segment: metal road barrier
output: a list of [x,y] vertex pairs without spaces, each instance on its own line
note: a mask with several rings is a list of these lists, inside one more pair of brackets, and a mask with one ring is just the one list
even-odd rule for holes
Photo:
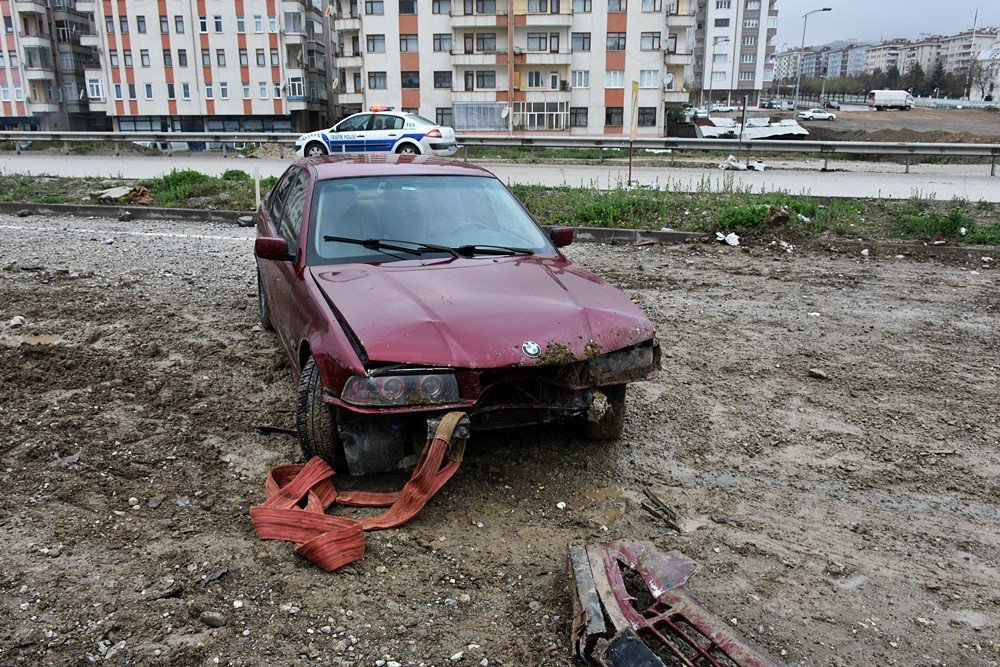
[[[869,142],[792,140],[772,140],[705,139],[666,137],[638,137],[632,142],[625,136],[594,137],[569,135],[489,135],[467,134],[455,137],[460,146],[509,147],[540,148],[589,148],[627,150],[631,145],[638,150],[671,151],[671,156],[680,151],[714,151],[746,154],[748,160],[751,154],[781,153],[821,155],[826,162],[831,155],[869,155],[900,156],[906,158],[907,173],[912,157],[935,156],[982,157],[991,159],[991,175],[995,177],[997,164],[1000,159],[1000,144]],[[121,143],[174,144],[178,143],[219,145],[225,154],[231,147],[268,143],[291,147],[300,135],[293,133],[171,132],[112,132],[0,131],[0,143],[11,141],[19,153],[24,142],[61,142],[65,152],[71,143],[114,143],[118,155]]]

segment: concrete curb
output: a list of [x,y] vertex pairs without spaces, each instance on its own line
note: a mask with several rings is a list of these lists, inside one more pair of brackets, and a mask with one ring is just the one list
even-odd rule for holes
[[205,210],[201,209],[167,208],[140,206],[104,205],[53,204],[43,203],[16,203],[0,202],[0,214],[14,215],[23,210],[29,210],[32,214],[37,215],[117,218],[126,213],[130,213],[137,220],[169,220],[226,222],[237,224],[240,217],[255,214],[251,211]]

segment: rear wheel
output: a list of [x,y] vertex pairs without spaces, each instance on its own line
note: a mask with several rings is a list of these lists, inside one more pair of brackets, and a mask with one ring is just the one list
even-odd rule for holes
[[259,269],[257,273],[257,278],[259,314],[260,325],[266,330],[273,331],[273,326],[270,317],[270,310],[265,295]]
[[403,144],[396,149],[396,154],[409,155],[418,155],[419,151],[411,144]]
[[296,425],[301,449],[307,460],[318,455],[335,470],[343,471],[346,467],[343,445],[337,430],[338,415],[336,409],[322,400],[323,388],[318,369],[314,360],[311,356],[303,366],[299,382],[296,416]]
[[304,152],[306,157],[316,157],[328,155],[328,152],[323,144],[317,141],[313,141],[308,144]]
[[608,408],[606,413],[600,421],[594,422],[588,420],[583,423],[583,433],[589,439],[610,441],[619,439],[623,432],[627,412],[626,403],[626,385],[616,385],[601,388],[600,390],[608,398]]

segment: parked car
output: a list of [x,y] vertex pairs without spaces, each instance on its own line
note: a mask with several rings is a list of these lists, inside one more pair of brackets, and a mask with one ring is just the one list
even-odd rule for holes
[[576,423],[589,438],[614,440],[621,435],[625,419],[627,383],[653,376],[660,365],[660,349],[650,321],[628,297],[558,251],[573,240],[570,227],[544,231],[492,173],[468,163],[429,157],[355,155],[298,160],[283,174],[259,210],[255,248],[261,325],[275,330],[298,385],[297,431],[304,455],[319,455],[335,467],[359,474],[396,468],[422,444],[433,421],[452,409],[468,412],[473,430],[557,422]]
[[836,120],[836,115],[819,108],[813,108],[799,113],[799,118],[803,120],[825,120],[832,121]]
[[710,108],[711,113],[712,112],[727,113],[735,111],[734,107],[727,104],[713,104]]
[[824,103],[824,108],[837,110],[841,110],[841,106],[839,102],[834,100],[829,100]]
[[759,103],[759,108],[764,109],[772,109],[777,108],[776,101],[768,99],[770,100],[764,100]]
[[386,107],[371,107],[369,112],[356,113],[344,119],[332,128],[302,135],[295,143],[297,154],[302,157],[314,157],[337,153],[384,152],[415,155],[430,154],[444,156],[454,155],[458,149],[453,128],[439,125],[416,114],[396,112]]

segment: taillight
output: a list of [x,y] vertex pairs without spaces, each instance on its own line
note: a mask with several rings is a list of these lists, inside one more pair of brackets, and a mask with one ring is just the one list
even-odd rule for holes
[[437,129],[432,129],[426,133],[426,137],[433,138],[442,138],[442,133]]

